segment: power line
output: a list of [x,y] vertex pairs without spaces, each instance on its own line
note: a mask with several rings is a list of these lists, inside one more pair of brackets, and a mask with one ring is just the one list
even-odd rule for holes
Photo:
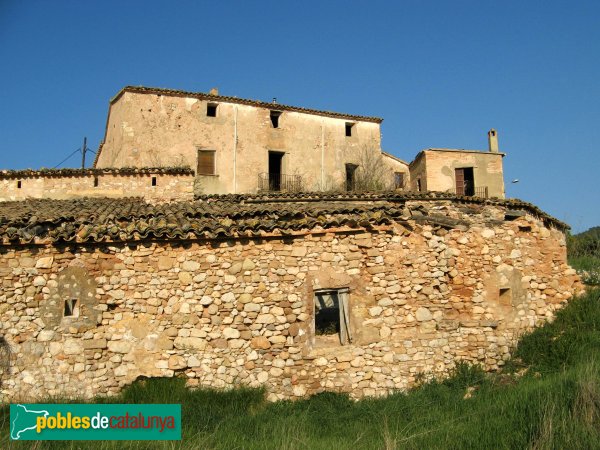
[[81,148],[79,148],[77,149],[63,160],[55,166],[52,168],[55,169],[57,168],[65,162],[75,154],[78,152],[81,152]]

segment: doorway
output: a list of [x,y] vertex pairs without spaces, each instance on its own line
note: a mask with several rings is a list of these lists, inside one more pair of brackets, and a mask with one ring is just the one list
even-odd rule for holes
[[346,191],[351,191],[355,189],[355,174],[356,170],[358,167],[358,165],[349,163],[345,165],[346,171]]
[[456,195],[475,196],[474,174],[473,167],[468,167],[466,168],[459,168],[455,169]]
[[269,189],[272,191],[280,191],[281,189],[282,172],[284,152],[268,151],[268,163],[269,185]]

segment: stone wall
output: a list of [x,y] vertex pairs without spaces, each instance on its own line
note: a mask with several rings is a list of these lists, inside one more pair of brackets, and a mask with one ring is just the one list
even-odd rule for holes
[[[564,233],[546,226],[531,214],[507,221],[504,208],[484,206],[480,224],[447,229],[419,223],[418,216],[405,224],[393,223],[366,230],[331,229],[296,232],[288,236],[216,240],[134,242],[97,244],[0,247],[0,330],[13,352],[12,367],[2,386],[3,399],[41,398],[49,395],[89,397],[115,393],[138,377],[183,376],[191,386],[230,387],[238,385],[266,386],[270,400],[301,397],[324,390],[347,391],[354,397],[381,395],[413,385],[419,376],[445,375],[459,360],[479,363],[492,370],[502,366],[520,334],[551,318],[580,287],[576,273],[567,265]],[[315,335],[314,312],[315,289],[348,289],[350,344],[342,346],[336,335]],[[66,301],[77,300],[76,314],[64,317]],[[448,205],[442,209],[449,218],[456,210]],[[418,211],[418,201],[406,205]]]
[[143,197],[150,202],[157,202],[175,200],[193,200],[194,174],[176,174],[154,173],[148,170],[144,173],[123,175],[108,172],[85,170],[80,174],[55,176],[50,173],[38,172],[34,175],[19,176],[11,172],[8,177],[0,173],[0,201],[15,201],[33,198],[65,199],[95,197],[112,197],[117,198],[135,196]]

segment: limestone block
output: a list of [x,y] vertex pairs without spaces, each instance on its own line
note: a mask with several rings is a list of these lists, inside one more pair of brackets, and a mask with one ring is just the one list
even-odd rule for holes
[[418,308],[415,315],[417,320],[421,322],[426,321],[432,320],[433,316],[429,309],[423,307],[419,307],[421,308]]
[[41,269],[50,269],[52,266],[54,258],[53,256],[49,256],[47,257],[43,257],[38,259],[36,263],[35,267]]

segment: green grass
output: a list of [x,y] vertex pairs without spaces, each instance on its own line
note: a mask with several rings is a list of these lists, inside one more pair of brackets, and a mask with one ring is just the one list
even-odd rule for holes
[[117,397],[98,401],[133,403],[182,403],[183,437],[182,442],[66,442],[16,443],[8,441],[8,406],[0,410],[1,448],[74,448],[127,449],[163,448],[238,449],[483,449],[580,449],[600,448],[600,290],[595,290],[573,301],[559,313],[554,321],[523,337],[504,371],[496,374],[486,374],[477,367],[458,365],[450,379],[429,382],[407,393],[398,393],[382,399],[366,399],[356,402],[341,394],[323,393],[302,401],[265,402],[263,390],[237,389],[228,391],[188,390],[181,379],[152,379],[134,384]]

